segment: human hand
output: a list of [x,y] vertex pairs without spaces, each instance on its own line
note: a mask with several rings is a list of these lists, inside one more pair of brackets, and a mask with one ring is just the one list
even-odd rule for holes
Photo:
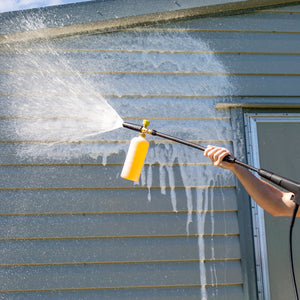
[[220,147],[212,146],[210,145],[205,149],[204,154],[205,156],[211,159],[211,160],[214,165],[222,168],[231,170],[233,168],[234,164],[235,163],[231,163],[223,161],[224,158],[228,155],[232,156],[232,155],[228,149]]

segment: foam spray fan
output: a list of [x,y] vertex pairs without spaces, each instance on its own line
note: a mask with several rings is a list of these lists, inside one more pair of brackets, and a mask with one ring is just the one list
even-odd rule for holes
[[[142,169],[149,145],[149,142],[145,138],[146,134],[148,134],[170,140],[199,150],[203,151],[207,148],[198,144],[159,132],[153,129],[146,128],[151,124],[148,120],[144,120],[142,125],[135,124],[127,122],[123,122],[123,127],[136,131],[140,133],[139,137],[132,138],[130,145],[123,168],[121,175],[121,177],[130,180],[135,181],[139,181],[140,174]],[[294,201],[298,204],[300,204],[300,184],[294,181],[275,174],[271,172],[264,169],[258,169],[247,164],[229,155],[222,160],[229,162],[238,164],[257,173],[262,177],[291,192],[295,194]]]

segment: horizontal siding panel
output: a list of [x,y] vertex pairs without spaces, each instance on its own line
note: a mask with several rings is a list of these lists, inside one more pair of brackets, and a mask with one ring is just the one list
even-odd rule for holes
[[[17,214],[62,213],[60,214],[69,213],[97,213],[134,212],[148,212],[148,213],[172,211],[171,200],[172,197],[170,188],[163,190],[160,188],[151,188],[151,201],[148,201],[148,188],[133,187],[129,189],[120,189],[116,190],[108,189],[103,190],[99,189],[82,190],[78,189],[70,190],[38,190],[0,191],[0,198],[2,199],[0,217],[4,214]],[[233,211],[237,210],[237,201],[235,192],[235,188],[213,188],[205,190],[205,199],[208,203],[207,210],[223,211]],[[177,211],[187,211],[187,200],[185,188],[175,187],[175,192],[177,200]],[[193,188],[191,192],[194,197],[196,190]]]
[[[87,263],[92,264],[96,264],[108,262],[115,263],[125,262],[168,261],[186,261],[193,260],[196,262],[199,258],[198,245],[198,237],[192,236],[161,238],[157,237],[149,238],[130,238],[122,239],[118,238],[110,239],[96,239],[44,240],[31,241],[33,240],[1,241],[0,245],[4,245],[0,260],[0,266],[10,265],[15,266],[30,264],[36,265],[41,264],[82,264]],[[204,244],[204,251],[203,255],[206,260],[217,260],[236,259],[240,258],[239,236],[208,236],[201,239]],[[122,251],[120,251],[120,245],[122,245]]]
[[[80,130],[80,125],[84,126],[88,126],[89,122],[82,121],[58,119],[59,120],[35,119],[20,119],[16,120],[8,119],[0,119],[1,137],[2,141],[35,141],[39,142],[47,140],[51,142],[58,141],[72,141],[73,133],[74,128]],[[172,135],[187,140],[231,140],[233,134],[226,128],[230,128],[230,119],[209,119],[205,120],[197,119],[186,119],[172,120],[164,119],[152,120],[149,118],[151,122],[150,128],[156,129],[157,131]],[[97,134],[89,138],[82,136],[79,132],[77,141],[86,140],[95,141],[118,141],[123,142],[130,139],[138,133],[131,130],[122,128],[102,134]],[[126,118],[126,122],[141,124],[143,119]],[[149,140],[165,141],[161,138],[149,135]],[[65,127],[66,134],[50,130],[51,125],[53,129],[57,129],[64,131]],[[67,126],[73,127],[68,129]]]
[[[148,118],[161,119],[166,118],[170,119],[187,118],[203,118],[207,117],[220,118],[224,118],[229,117],[228,111],[215,111],[214,108],[215,103],[220,101],[220,98],[190,97],[180,96],[174,96],[138,97],[140,96],[132,97],[106,97],[108,102],[118,113],[121,117],[132,117],[140,119],[146,113]],[[36,96],[32,95],[28,96],[10,95],[9,97],[0,94],[0,111],[1,117],[16,117],[16,112],[11,107],[12,102],[16,107],[21,106],[28,102],[34,102],[40,100],[40,96]],[[45,95],[45,103],[57,100],[65,101],[64,96],[55,96]],[[33,111],[22,111],[22,117],[32,117]],[[40,116],[46,117],[52,115],[40,112]],[[99,98],[95,97],[95,101],[99,101]],[[180,116],[178,116],[178,111],[182,112]],[[38,115],[38,111],[36,111],[34,115]],[[91,96],[89,99],[93,99]]]
[[[115,141],[117,140],[103,141],[97,140],[93,142],[83,141],[75,143],[55,143],[57,144],[46,143],[20,142],[4,141],[0,142],[0,166],[26,165],[51,164],[54,166],[75,165],[79,166],[87,164],[91,164],[96,166],[99,164],[118,164],[122,167],[125,160],[125,154],[128,150],[130,141]],[[189,163],[200,164],[207,164],[211,162],[198,150],[181,144],[171,143],[163,139],[158,140],[147,137],[150,143],[148,155],[146,159],[145,165],[150,164],[157,164],[158,159],[163,169],[165,164],[176,164],[172,158],[178,157],[180,163],[187,163],[187,156],[189,159]],[[194,143],[205,146],[208,144],[212,144],[232,149],[232,145],[231,141],[222,141],[210,139],[208,140],[193,140]],[[119,135],[127,133],[128,138],[133,138],[136,134],[129,130],[123,129],[119,131]],[[29,155],[46,154],[48,152],[48,157],[33,157]],[[174,153],[172,157],[167,156],[171,150]],[[159,153],[160,157],[155,159],[155,153]],[[133,123],[141,124],[140,120]],[[59,150],[57,155],[54,153]],[[28,155],[26,151],[30,151]],[[53,156],[49,155],[53,152]]]
[[300,96],[300,76],[286,76],[282,75],[278,76],[266,76],[234,76],[233,80],[234,80],[236,88],[235,93],[236,95],[245,96]]
[[[208,48],[206,44],[201,42],[185,32],[175,32],[150,30],[127,30],[129,31],[112,32],[110,33],[98,34],[96,39],[94,35],[86,35],[69,37],[66,39],[51,40],[50,44],[52,48],[65,49],[74,49],[76,44],[76,49],[106,49],[117,50],[134,51],[138,50],[148,51],[152,50],[157,51],[182,51],[207,50]],[[35,42],[37,43],[22,43],[22,46],[28,48],[40,48],[49,49],[49,44]],[[182,43],[173,43],[177,39],[182,40]]]
[[[299,74],[300,55],[293,55],[278,53],[252,53],[242,53],[238,51],[235,53],[217,52],[216,54],[213,50],[203,53],[199,52],[191,53],[172,53],[172,51],[166,53],[128,52],[106,52],[100,49],[94,51],[74,50],[59,51],[59,49],[54,49],[49,51],[29,50],[23,51],[26,53],[16,54],[12,51],[0,51],[0,60],[4,62],[1,66],[1,73],[11,74],[13,76],[23,75],[32,76],[40,76],[47,73],[51,74],[55,76],[62,73],[71,76],[76,76],[76,74],[119,73],[154,73],[159,75],[159,73],[184,73],[188,74],[199,73],[222,73],[243,73],[247,74],[251,73],[256,74],[264,73],[271,74]],[[25,52],[30,52],[30,55],[35,56],[33,62],[22,65],[16,63],[16,61],[28,61],[28,53]],[[53,64],[47,65],[45,61],[52,61],[52,56],[56,58]],[[35,62],[41,60],[45,64],[39,67]],[[61,64],[66,61],[70,67],[67,69]]]
[[300,6],[298,5],[294,5],[290,6],[289,4],[289,6],[277,8],[277,9],[274,8],[270,10],[278,13],[299,13],[300,11]]
[[[79,215],[61,215],[19,216],[1,216],[1,222],[0,227],[3,239],[30,238],[85,237],[106,237],[141,236],[174,235],[187,235],[187,213],[173,213],[163,213],[150,215],[148,214],[124,214],[104,215],[90,215],[85,214]],[[220,212],[216,213],[200,213],[204,223],[202,232],[209,234],[239,234],[238,223],[236,212]],[[197,222],[195,221],[189,224],[189,234],[198,234]]]
[[299,53],[300,42],[298,37],[299,33],[263,33],[229,32],[208,32],[199,34],[199,38],[203,39],[205,41],[209,41],[210,47],[216,51],[229,51],[252,52],[277,53]]
[[[185,94],[191,96],[225,96],[236,95],[240,96],[247,95],[269,95],[278,96],[280,95],[293,96],[300,94],[299,81],[300,76],[287,76],[280,74],[276,76],[268,75],[239,75],[231,76],[231,81],[234,82],[235,90],[230,88],[228,76],[220,75],[188,75],[160,75],[97,75],[99,74],[89,75],[85,74],[86,80],[92,83],[95,87],[95,93],[105,94],[146,96],[153,95],[159,96],[164,95],[180,95]],[[50,94],[54,96],[62,94],[69,93],[68,85],[63,84],[61,87],[49,87],[46,81],[51,81],[51,76],[45,75],[45,81],[32,84],[30,91],[23,90],[24,94],[29,93],[44,95]],[[3,93],[12,94],[18,92],[18,89],[5,83],[12,79],[7,78],[7,74],[0,74],[0,87]],[[80,94],[90,95],[83,83],[77,85],[79,95]],[[23,81],[27,81],[29,76],[18,75],[18,80]],[[55,76],[64,82],[64,78],[69,76],[60,74]],[[283,92],[279,82],[285,85],[285,91]],[[131,82],[135,82],[134,86]]]
[[[37,298],[47,299],[51,300],[59,298],[67,300],[71,299],[73,300],[78,299],[82,300],[84,298],[91,300],[108,299],[136,299],[151,300],[156,299],[172,300],[176,299],[181,300],[183,299],[188,300],[199,300],[199,298],[203,293],[203,287],[194,286],[178,286],[172,287],[148,288],[121,289],[101,290],[96,288],[91,290],[87,289],[83,290],[65,291],[54,291],[14,293],[2,293],[3,296],[15,300],[15,299],[30,300]],[[216,287],[206,287],[205,292],[209,297],[208,299],[221,300],[229,299],[232,300],[239,300],[243,298],[243,288],[241,284],[233,285],[224,286],[218,285],[217,288],[218,293],[216,293]]]
[[[285,33],[231,32],[199,31],[193,32],[175,31],[153,31],[143,30],[135,31],[131,31],[121,32],[97,35],[97,40],[93,35],[89,35],[53,41],[52,48],[73,49],[75,44],[77,49],[123,49],[135,51],[135,50],[174,51],[201,51],[205,50],[224,51],[268,52],[272,53],[277,52],[291,53],[298,52],[300,40],[296,38],[297,33]],[[39,48],[46,46],[37,43],[31,47]],[[174,43],[174,40],[181,40],[181,43]]]
[[[114,187],[129,187],[134,185],[130,182],[119,177],[123,166],[117,165],[102,166],[96,165],[85,165],[83,166],[70,166],[66,167],[52,166],[24,166],[0,167],[0,176],[1,180],[0,189],[23,188],[76,188],[101,187],[105,188]],[[235,186],[235,181],[233,175],[227,170],[218,170],[212,165],[202,167],[190,165],[186,166],[178,166],[176,165],[171,168],[174,175],[175,185],[182,186],[180,174],[184,174],[184,179],[186,174],[201,175],[205,174],[205,177],[199,178],[190,179],[190,186],[209,186],[213,178],[215,186]],[[150,168],[153,176],[149,175],[150,179],[152,178],[152,186],[160,187],[159,175],[160,169],[156,164]],[[223,174],[224,179],[217,179],[218,174]]]
[[[152,52],[148,53],[145,51],[137,52],[111,51],[104,49],[95,49],[95,51],[86,51],[83,49],[71,49],[67,50],[59,49],[51,49],[47,50],[30,48],[26,49],[14,50],[11,49],[7,51],[0,47],[0,59],[4,63],[1,67],[2,72],[12,72],[30,74],[46,72],[53,73],[62,73],[73,74],[77,72],[87,73],[108,72],[184,72],[188,73],[203,72],[224,72],[222,64],[217,64],[214,59],[214,53],[183,53],[172,53],[172,51],[164,53],[156,53]],[[25,61],[26,63],[19,65],[18,61]],[[41,61],[42,65],[37,65],[35,61]],[[31,55],[33,59],[30,61]]]
[[299,55],[277,54],[270,55],[268,54],[242,54],[238,53],[234,54],[217,54],[216,56],[224,65],[226,71],[234,74],[239,73],[247,75],[247,74],[258,75],[264,74],[269,75],[299,75],[300,61],[300,51]]
[[[69,74],[44,74],[42,75],[36,74],[37,79],[33,81],[31,77],[26,74],[8,74],[2,73],[0,76],[0,86],[2,94],[10,94],[19,93],[21,89],[23,93],[32,94],[53,95],[70,94],[70,91],[79,95],[85,94],[86,96],[91,95],[103,94],[124,95],[180,95],[184,94],[189,95],[201,95],[222,96],[230,94],[229,87],[229,83],[227,77],[223,75],[189,75],[173,74],[167,75],[149,74],[145,75],[141,74],[82,74],[79,80],[75,78],[71,78]],[[16,82],[13,86],[7,83]]]
[[300,22],[298,14],[299,12],[299,6],[290,6],[277,9],[273,9],[265,11],[252,12],[248,14],[244,14],[221,17],[214,17],[204,18],[200,20],[195,20],[189,21],[178,24],[161,26],[163,28],[174,28],[176,31],[176,28],[202,30],[217,30],[224,31],[228,30],[239,31],[268,31],[272,32],[276,31],[295,32],[299,32]]
[[[72,266],[67,267],[26,267],[4,268],[0,271],[3,290],[10,290],[43,289],[76,288],[115,287],[127,287],[177,285],[190,285],[199,284],[199,264],[195,262],[179,262],[177,263],[150,263],[119,265],[120,264],[98,265]],[[215,284],[214,278],[217,278],[220,283],[226,284],[241,283],[242,279],[239,262],[209,262],[205,263],[206,271],[207,284]],[[182,277],[182,273],[188,272],[189,276]],[[213,270],[215,277],[211,277],[211,270]]]
[[235,97],[234,99],[230,100],[223,100],[219,102],[216,106],[217,109],[220,109],[223,105],[228,107],[231,105],[234,106],[237,104],[241,106],[241,107],[245,107],[260,108],[260,107],[267,108],[282,108],[285,106],[288,108],[297,108],[299,105],[300,100],[300,96],[279,96],[275,97],[271,96],[261,96],[263,97],[255,96],[245,96],[243,97]]

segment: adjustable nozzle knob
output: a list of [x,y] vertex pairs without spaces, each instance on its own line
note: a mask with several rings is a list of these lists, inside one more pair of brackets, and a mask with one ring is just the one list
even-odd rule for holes
[[143,124],[145,128],[146,127],[150,125],[150,121],[148,120],[143,120]]

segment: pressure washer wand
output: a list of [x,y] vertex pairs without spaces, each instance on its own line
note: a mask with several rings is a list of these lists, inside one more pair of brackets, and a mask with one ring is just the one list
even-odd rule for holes
[[153,129],[149,129],[143,126],[141,126],[131,123],[124,122],[123,125],[123,127],[131,129],[137,131],[147,133],[154,136],[159,136],[159,137],[174,141],[191,147],[204,151],[205,149],[206,148],[202,146],[195,143],[194,143],[181,139],[162,133],[157,131]]
[[[294,181],[281,176],[275,174],[269,171],[262,169],[258,169],[243,162],[228,154],[223,160],[224,161],[238,164],[257,173],[262,177],[289,191],[294,193],[295,195],[294,201],[298,204],[300,204],[300,184]],[[157,131],[146,127],[151,123],[148,121],[144,120],[143,126],[127,122],[123,122],[123,127],[139,132],[144,134],[147,133],[154,136],[158,136],[169,140],[195,148],[204,152],[206,148],[198,144],[194,143],[175,137]],[[134,150],[130,152],[132,152],[132,157],[131,161],[134,160]],[[144,160],[141,163],[143,166]],[[130,169],[130,166],[126,167]]]
[[[172,136],[159,132],[153,129],[149,129],[145,126],[142,126],[135,124],[127,122],[123,122],[123,127],[140,132],[147,133],[151,135],[156,136],[163,138],[182,144],[186,145],[190,147],[195,148],[202,151],[205,151],[206,147],[200,145],[189,141]],[[232,156],[228,155],[222,160],[229,162],[238,162],[238,160]],[[244,164],[241,162],[240,162],[240,163]]]

